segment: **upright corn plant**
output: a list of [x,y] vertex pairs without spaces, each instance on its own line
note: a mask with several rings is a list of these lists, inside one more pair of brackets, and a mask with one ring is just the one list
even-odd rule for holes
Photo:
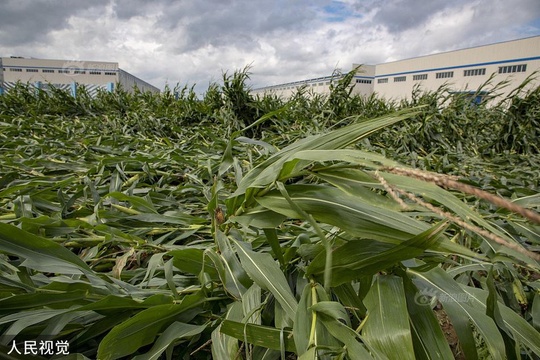
[[[395,171],[400,165],[381,156],[359,150],[348,149],[351,145],[375,131],[414,115],[411,111],[368,121],[359,122],[341,129],[301,140],[276,153],[244,176],[235,192],[225,200],[228,218],[226,223],[216,228],[216,236],[237,254],[242,270],[253,281],[242,287],[231,284],[238,299],[230,307],[225,320],[213,334],[212,350],[220,359],[231,346],[231,337],[244,342],[246,357],[276,358],[288,351],[296,353],[301,359],[330,358],[449,359],[454,357],[433,308],[438,302],[452,323],[466,358],[478,358],[477,348],[481,347],[496,359],[540,356],[540,334],[524,319],[505,304],[495,281],[501,274],[523,268],[539,271],[538,256],[459,200],[454,194],[440,187],[426,175],[420,181],[413,170]],[[456,242],[455,232],[465,232],[478,245],[472,249]],[[480,287],[465,275],[478,270],[483,273]],[[400,193],[408,197],[406,202],[399,197]]]

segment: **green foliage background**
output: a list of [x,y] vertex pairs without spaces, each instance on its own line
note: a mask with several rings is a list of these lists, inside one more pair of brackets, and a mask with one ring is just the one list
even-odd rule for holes
[[516,206],[537,212],[540,206],[538,129],[540,109],[539,88],[530,88],[531,78],[504,98],[496,93],[508,85],[487,83],[477,91],[493,88],[486,102],[472,106],[470,98],[450,93],[445,86],[434,92],[414,91],[411,101],[393,102],[374,96],[366,98],[351,94],[348,74],[326,97],[301,89],[288,101],[272,95],[254,97],[247,88],[248,69],[223,75],[223,84],[211,84],[201,100],[190,87],[167,89],[160,95],[127,91],[102,92],[92,99],[83,89],[75,99],[61,90],[39,91],[21,84],[0,98],[0,353],[6,354],[14,341],[43,338],[68,340],[72,359],[293,359],[453,359],[537,359],[540,355],[540,297],[539,264],[540,224],[465,191],[438,186],[426,177],[411,176],[419,170],[458,177],[460,182],[504,198]]

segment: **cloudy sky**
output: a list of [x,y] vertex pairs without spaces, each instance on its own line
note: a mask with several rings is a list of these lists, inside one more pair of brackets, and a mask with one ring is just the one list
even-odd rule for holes
[[158,87],[196,84],[197,93],[205,92],[210,82],[220,82],[222,74],[251,65],[251,87],[255,87],[328,75],[335,69],[350,70],[353,63],[374,64],[416,56],[532,36],[540,35],[540,0],[348,0],[334,1],[312,0],[151,0],[0,0],[0,56],[17,56],[58,59],[112,61],[119,62],[121,68]]

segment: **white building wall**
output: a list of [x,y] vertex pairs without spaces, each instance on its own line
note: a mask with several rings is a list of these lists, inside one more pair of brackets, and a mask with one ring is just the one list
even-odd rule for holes
[[119,68],[119,73],[118,82],[122,85],[125,90],[132,91],[135,87],[142,92],[148,92],[146,91],[155,92],[159,92],[159,89],[135,76]]
[[[508,85],[497,92],[503,95],[506,94],[522,83],[525,79],[536,71],[540,71],[540,36],[528,38],[424,56],[374,65],[362,65],[354,79],[355,86],[353,93],[360,94],[368,96],[374,92],[384,98],[397,100],[411,97],[414,87],[418,84],[421,89],[426,91],[437,90],[440,86],[445,85],[452,91],[474,91],[488,80],[493,73],[494,78],[489,86],[482,90],[492,90],[496,84],[503,81],[509,81]],[[299,86],[307,85],[309,89],[316,93],[328,93],[331,77],[305,80],[262,88],[253,90],[254,95],[269,92],[285,97],[291,96]],[[539,86],[540,80],[531,81],[530,86]],[[353,69],[359,65],[353,64]]]
[[92,89],[99,88],[107,89],[111,87],[110,84],[115,84],[120,83],[127,91],[132,91],[135,84],[140,90],[145,91],[159,92],[159,89],[120,69],[117,62],[87,61],[59,60],[24,58],[16,57],[4,57],[0,59],[0,86],[7,90],[18,82],[34,84],[40,83],[42,86],[46,87],[50,85],[55,87],[64,88],[74,83],[87,86]]
[[304,89],[307,93],[318,94],[325,94],[329,93],[329,86],[332,81],[337,81],[338,77],[329,76],[297,81],[252,90],[251,92],[253,95],[272,94],[284,98],[290,97],[301,89]]
[[104,85],[111,82],[114,83],[118,81],[118,63],[110,62],[82,61],[54,60],[23,58],[13,58],[3,57],[2,62],[5,82],[14,82],[33,83],[38,82],[54,84],[71,84],[73,81],[81,84],[91,84]]
[[353,64],[353,69],[358,68],[357,73],[353,80],[354,89],[352,93],[367,96],[371,95],[374,91],[374,87],[376,67],[375,65],[365,65]]
[[[261,95],[267,93],[271,93],[283,98],[289,98],[303,87],[308,94],[321,94],[328,95],[330,92],[330,84],[339,82],[343,75],[338,76],[329,76],[303,80],[255,89],[250,92],[254,95]],[[371,65],[361,65],[353,64],[353,69],[358,67],[357,74],[352,81],[350,85],[355,85],[352,93],[356,93],[368,95],[373,92],[373,81],[375,73],[375,66]]]
[[501,93],[507,93],[520,84],[532,73],[540,70],[540,36],[530,38],[477,47],[386,63],[377,65],[375,77],[374,91],[381,96],[390,99],[410,98],[414,86],[418,84],[425,90],[435,90],[446,83],[451,90],[459,91],[475,90],[487,81],[491,75],[495,75],[491,86],[486,87],[487,91],[500,81],[510,81],[509,85]]

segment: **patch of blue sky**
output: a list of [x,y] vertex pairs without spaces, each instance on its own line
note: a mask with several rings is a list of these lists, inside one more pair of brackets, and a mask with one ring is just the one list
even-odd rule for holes
[[348,18],[353,17],[361,17],[361,15],[355,12],[351,9],[349,4],[341,1],[331,1],[328,5],[324,6],[323,9],[325,13],[325,19],[331,22],[341,22]]
[[517,26],[518,31],[520,31],[522,37],[536,36],[540,35],[540,18],[538,18],[521,25]]
[[540,31],[540,18],[536,18],[536,19],[528,23],[528,25],[534,28],[535,28]]

